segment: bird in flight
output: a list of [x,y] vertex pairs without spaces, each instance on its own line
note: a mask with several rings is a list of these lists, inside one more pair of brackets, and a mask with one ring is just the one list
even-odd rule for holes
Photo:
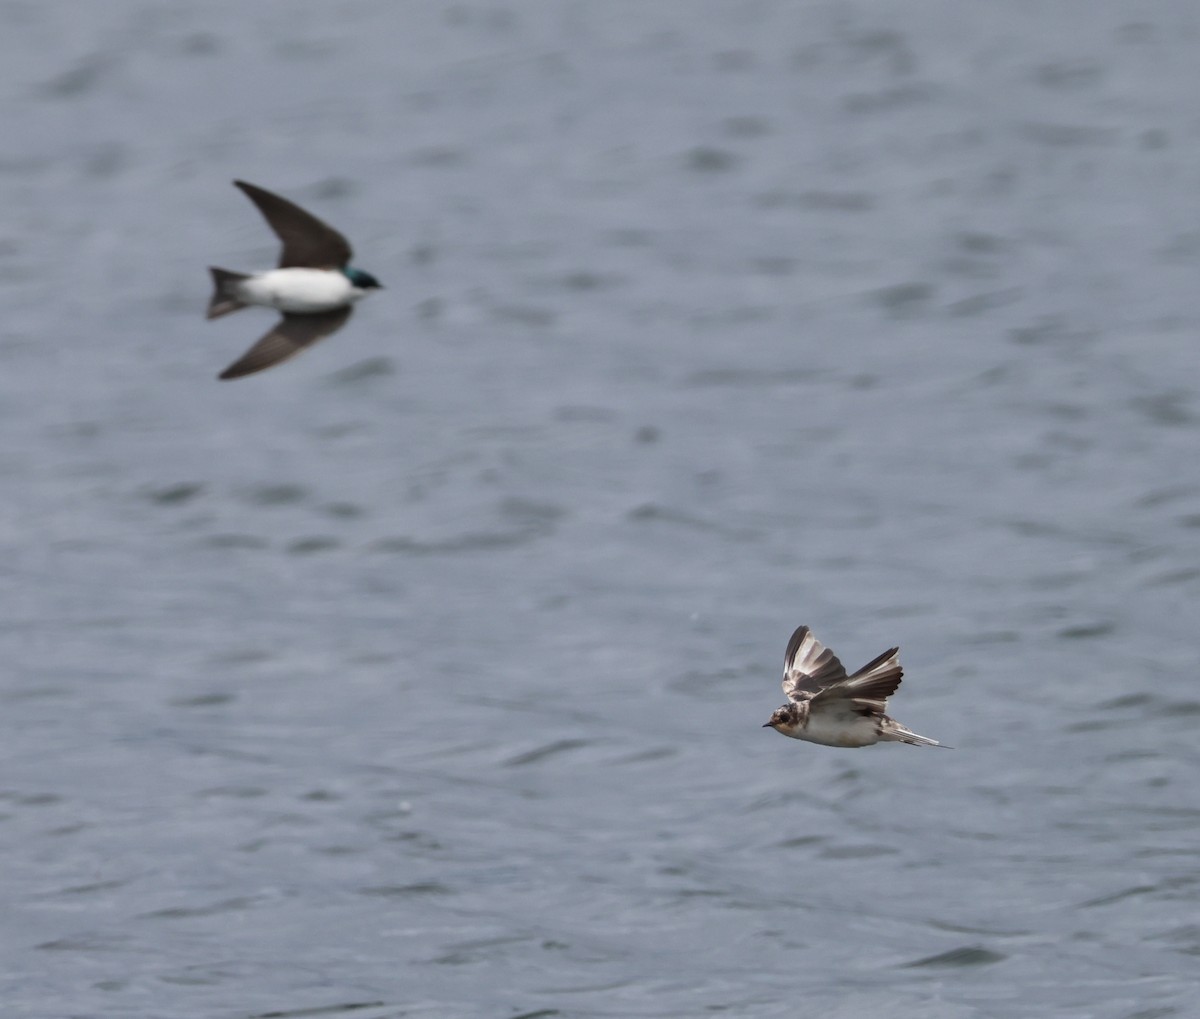
[[940,742],[914,733],[885,714],[887,700],[901,684],[902,672],[898,659],[899,648],[893,647],[850,676],[834,653],[818,641],[807,626],[800,626],[791,637],[785,653],[783,688],[789,703],[777,709],[765,725],[789,737],[834,747],[865,747],[885,740],[923,746],[945,746]]
[[247,182],[235,180],[234,184],[253,201],[283,245],[277,269],[249,275],[210,266],[215,289],[205,316],[210,320],[255,304],[281,311],[282,318],[240,358],[219,374],[220,379],[238,378],[274,366],[341,328],[350,316],[353,303],[381,285],[371,274],[351,266],[352,249],[343,235],[292,202]]

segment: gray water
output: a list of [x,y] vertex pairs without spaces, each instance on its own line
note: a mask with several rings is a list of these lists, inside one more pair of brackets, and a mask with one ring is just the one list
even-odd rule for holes
[[[0,484],[0,708],[0,1000],[11,1017],[838,1017],[1162,1017],[1197,1015],[1200,897],[1197,650],[1200,259],[1199,8],[1193,3],[738,2],[62,2],[0,3]],[[278,248],[233,177],[280,191],[345,230],[385,290],[361,304],[348,328],[293,362],[234,384],[213,378],[271,323],[258,309],[206,323],[207,265],[270,266]],[[776,706],[787,635],[803,621],[853,668],[898,643],[907,677],[891,708],[900,721],[957,748],[835,750],[786,740],[760,727]]]

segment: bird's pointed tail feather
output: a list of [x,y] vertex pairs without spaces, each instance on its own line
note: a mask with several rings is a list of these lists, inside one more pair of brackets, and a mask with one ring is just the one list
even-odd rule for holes
[[889,719],[880,736],[881,740],[903,742],[911,745],[940,747],[946,749],[952,748],[934,739],[920,735]]

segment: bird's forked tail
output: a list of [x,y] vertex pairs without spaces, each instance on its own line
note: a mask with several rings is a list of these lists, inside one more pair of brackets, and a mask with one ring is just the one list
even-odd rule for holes
[[213,319],[236,311],[248,305],[241,301],[237,297],[238,284],[248,278],[248,274],[238,273],[216,267],[210,267],[214,285],[214,291],[207,309],[206,318]]
[[953,749],[934,739],[922,736],[913,732],[892,719],[887,718],[882,728],[880,739],[886,741],[895,741],[920,746],[933,746],[948,749]]

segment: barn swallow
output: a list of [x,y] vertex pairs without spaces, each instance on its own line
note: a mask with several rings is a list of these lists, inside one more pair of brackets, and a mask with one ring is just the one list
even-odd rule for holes
[[777,709],[765,725],[789,737],[834,747],[865,747],[885,740],[924,746],[945,746],[939,742],[912,732],[885,713],[887,700],[901,684],[902,674],[897,647],[889,649],[852,675],[848,675],[840,660],[814,637],[808,627],[802,625],[793,634],[786,649],[783,688],[789,703]]

